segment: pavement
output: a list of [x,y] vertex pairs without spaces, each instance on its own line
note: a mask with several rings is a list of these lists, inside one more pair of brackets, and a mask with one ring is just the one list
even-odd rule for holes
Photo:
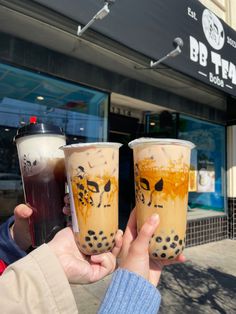
[[[159,314],[191,314],[236,314],[236,240],[227,240],[202,245],[185,249],[184,253],[187,258],[186,263],[166,267],[162,274],[161,280],[158,286],[162,296],[162,302]],[[79,313],[86,314],[94,314],[97,310],[107,287],[110,281],[110,276],[109,276],[97,283],[78,287],[72,288],[77,300],[79,300],[78,305]]]

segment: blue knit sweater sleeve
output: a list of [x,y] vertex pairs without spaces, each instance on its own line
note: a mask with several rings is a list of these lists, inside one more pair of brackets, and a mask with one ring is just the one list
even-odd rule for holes
[[0,225],[0,259],[2,259],[5,263],[9,265],[10,264],[25,256],[26,256],[26,252],[20,249],[12,238],[10,232],[10,227],[14,222],[14,216],[12,216],[4,223]]
[[151,284],[142,277],[136,274],[123,269],[118,269],[114,274],[112,278],[111,284],[110,284],[103,300],[98,311],[98,314],[103,314],[107,313],[112,314],[152,314],[156,314],[159,309],[161,298],[159,291]]

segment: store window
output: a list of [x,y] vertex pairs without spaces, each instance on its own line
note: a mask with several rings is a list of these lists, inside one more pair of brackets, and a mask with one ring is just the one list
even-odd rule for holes
[[225,127],[221,125],[211,123],[185,116],[180,114],[179,117],[178,138],[191,141],[197,146],[192,152],[191,163],[191,169],[189,193],[189,210],[191,211],[208,210],[216,212],[224,212],[226,203],[225,199],[226,193],[225,170],[225,156],[226,152],[225,143]]
[[36,116],[38,122],[51,123],[62,127],[66,134],[68,143],[84,142],[103,141],[107,141],[107,122],[109,94],[77,84],[57,79],[44,75],[28,71],[4,64],[0,64],[0,202],[1,206],[0,211],[0,222],[11,214],[15,205],[24,201],[22,188],[17,154],[13,139],[17,129],[27,123],[31,116]]

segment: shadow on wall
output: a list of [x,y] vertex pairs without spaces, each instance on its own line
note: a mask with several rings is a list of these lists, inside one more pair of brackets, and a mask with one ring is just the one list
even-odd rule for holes
[[209,314],[231,314],[236,313],[236,277],[232,276],[211,268],[206,269],[189,263],[181,265],[170,266],[164,270],[159,288],[162,296],[162,303],[159,313],[164,314],[178,314],[176,313],[193,314]]

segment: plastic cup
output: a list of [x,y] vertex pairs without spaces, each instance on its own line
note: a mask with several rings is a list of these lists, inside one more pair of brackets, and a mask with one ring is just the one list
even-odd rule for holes
[[175,259],[184,250],[187,219],[188,191],[189,172],[190,162],[190,154],[194,144],[185,140],[170,139],[140,138],[129,143],[129,147],[133,149],[134,161],[135,190],[137,219],[137,224],[138,232],[149,216],[155,213],[159,214],[160,219],[160,223],[153,236],[150,242],[149,251],[151,259]]
[[16,143],[17,148],[25,199],[26,204],[32,208],[33,213],[29,220],[30,224],[30,231],[33,248],[52,239],[56,232],[65,227],[65,218],[62,211],[64,205],[65,187],[66,178],[65,173],[64,156],[63,152],[58,148],[65,144],[65,135],[59,127],[52,125],[40,123],[31,123],[19,129],[14,139]]
[[72,214],[72,225],[76,241],[80,249],[84,254],[89,255],[101,253],[109,251],[113,248],[115,241],[115,237],[118,227],[118,182],[119,160],[119,148],[122,144],[103,142],[93,143],[67,145],[61,148],[64,151],[68,185],[70,194],[70,203]]

